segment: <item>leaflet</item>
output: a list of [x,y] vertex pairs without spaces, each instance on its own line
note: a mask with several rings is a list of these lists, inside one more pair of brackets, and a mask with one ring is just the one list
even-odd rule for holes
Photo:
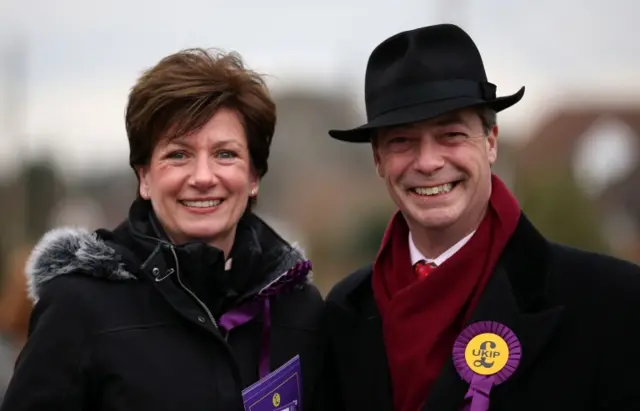
[[301,399],[302,385],[300,365],[300,360],[298,355],[297,355],[280,367],[252,385],[246,388],[242,393],[245,411],[297,411],[301,410]]

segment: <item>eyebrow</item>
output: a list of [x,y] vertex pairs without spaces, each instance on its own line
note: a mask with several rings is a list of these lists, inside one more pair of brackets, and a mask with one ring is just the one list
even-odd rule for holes
[[173,138],[171,139],[166,140],[161,144],[165,147],[168,147],[172,145],[183,146],[188,146],[188,144],[181,139],[179,138]]
[[[225,139],[214,142],[213,146],[216,148],[230,146],[235,146],[241,148],[246,146],[238,142],[238,141],[230,139]],[[192,147],[192,145],[187,142],[185,138],[181,137],[178,137],[165,142],[164,146],[167,147],[172,145],[176,145],[182,147]]]
[[236,140],[224,139],[226,140],[221,140],[214,142],[213,146],[217,148],[221,147],[234,146],[240,148],[246,147],[246,144],[242,143],[241,143]]

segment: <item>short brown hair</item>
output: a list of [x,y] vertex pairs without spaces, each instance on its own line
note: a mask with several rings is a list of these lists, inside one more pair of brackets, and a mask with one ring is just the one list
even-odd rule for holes
[[479,114],[482,124],[484,133],[488,136],[493,128],[497,123],[497,114],[495,110],[487,106],[484,106],[479,109]]
[[276,108],[264,81],[260,75],[246,68],[239,54],[199,48],[193,48],[180,51],[164,58],[152,68],[143,73],[130,92],[126,113],[126,127],[130,150],[130,165],[134,168],[148,164],[152,151],[161,138],[173,138],[189,134],[197,130],[210,120],[218,109],[222,107],[233,109],[241,114],[247,139],[252,165],[260,178],[268,171],[268,159],[276,121]]

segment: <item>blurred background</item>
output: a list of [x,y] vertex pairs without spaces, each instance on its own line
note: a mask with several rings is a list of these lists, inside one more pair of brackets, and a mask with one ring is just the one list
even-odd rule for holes
[[394,208],[373,168],[370,146],[345,144],[328,138],[327,129],[356,126],[364,121],[363,89],[366,61],[374,46],[396,32],[442,22],[456,22],[471,34],[482,52],[489,80],[498,85],[498,95],[514,93],[522,84],[528,88],[522,102],[497,116],[501,128],[498,164],[494,170],[515,192],[525,212],[550,239],[640,262],[640,49],[636,28],[640,4],[631,0],[538,0],[534,2],[499,0],[327,0],[317,3],[286,0],[232,2],[211,0],[113,0],[98,2],[75,0],[0,0],[0,401],[16,355],[24,342],[31,303],[26,299],[23,270],[30,248],[46,230],[63,225],[113,228],[125,217],[136,190],[136,179],[128,165],[128,149],[123,120],[127,94],[139,74],[165,56],[186,47],[215,47],[239,52],[250,67],[265,74],[278,105],[279,120],[268,173],[262,184],[257,212],[290,240],[299,243],[313,260],[316,283],[325,294],[334,283],[374,256],[383,230]]

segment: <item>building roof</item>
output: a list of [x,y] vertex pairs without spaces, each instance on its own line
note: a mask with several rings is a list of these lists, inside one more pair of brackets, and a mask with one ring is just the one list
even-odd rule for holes
[[618,120],[626,124],[633,130],[635,135],[640,139],[640,104],[631,106],[603,106],[568,107],[557,111],[541,122],[539,126],[535,128],[527,140],[526,144],[519,150],[518,161],[519,168],[529,169],[552,168],[565,168],[571,166],[572,157],[580,140],[594,123],[603,118],[610,118]]

